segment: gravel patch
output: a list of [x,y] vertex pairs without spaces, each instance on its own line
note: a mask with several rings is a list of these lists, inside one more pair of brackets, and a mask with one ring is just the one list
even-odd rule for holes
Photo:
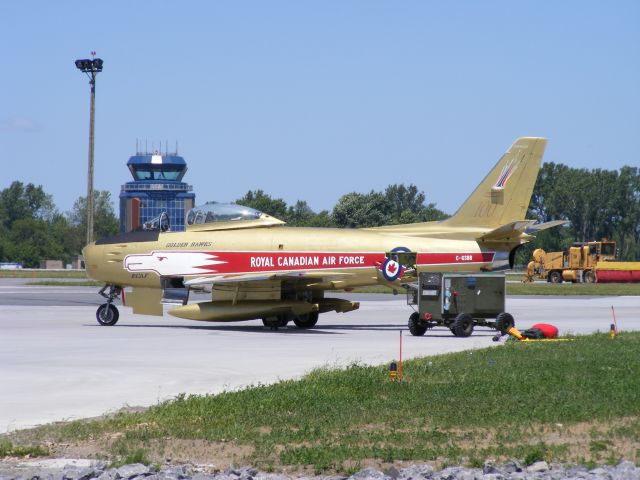
[[200,480],[378,480],[563,480],[567,479],[604,480],[640,480],[640,469],[633,462],[623,461],[617,465],[600,467],[590,470],[584,466],[552,464],[541,461],[525,467],[514,460],[501,464],[485,463],[483,468],[450,467],[437,471],[428,464],[417,464],[402,468],[392,467],[384,471],[366,468],[348,477],[340,476],[313,476],[291,475],[261,472],[251,467],[234,468],[221,471],[210,465],[166,465],[159,468],[140,464],[125,465],[118,468],[111,468],[106,462],[83,459],[56,459],[32,461],[18,461],[6,459],[0,462],[0,480]]

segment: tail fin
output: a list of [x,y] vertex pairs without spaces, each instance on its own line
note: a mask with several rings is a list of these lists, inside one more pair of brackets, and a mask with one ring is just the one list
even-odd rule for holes
[[542,156],[547,142],[545,138],[537,137],[521,137],[514,142],[489,173],[453,216],[443,222],[448,226],[473,226],[493,228],[517,220],[524,220],[527,211],[540,166]]

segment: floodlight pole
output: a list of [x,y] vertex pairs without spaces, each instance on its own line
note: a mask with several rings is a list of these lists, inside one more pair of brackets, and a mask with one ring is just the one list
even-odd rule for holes
[[94,164],[94,139],[95,117],[95,80],[96,74],[92,71],[90,83],[91,87],[90,114],[89,150],[88,153],[88,171],[87,194],[87,228],[86,243],[90,244],[93,240],[94,224],[93,226],[94,217],[93,213],[94,209],[93,204],[93,186]]
[[94,140],[95,118],[95,94],[96,74],[102,71],[103,60],[95,58],[95,52],[92,52],[93,59],[75,60],[76,67],[88,75],[91,88],[90,105],[90,124],[89,139],[88,162],[87,197],[86,199],[87,221],[86,244],[93,242],[94,226],[93,184],[94,166]]

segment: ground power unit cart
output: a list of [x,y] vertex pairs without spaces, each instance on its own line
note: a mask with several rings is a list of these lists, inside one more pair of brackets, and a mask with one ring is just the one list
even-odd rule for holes
[[415,310],[409,318],[408,327],[413,336],[423,336],[428,329],[438,326],[447,326],[456,337],[467,337],[471,335],[476,325],[494,328],[504,334],[515,324],[513,316],[505,312],[505,275],[492,273],[480,274],[464,274],[454,273],[424,272],[419,274],[417,284],[410,284],[407,293],[407,303]]

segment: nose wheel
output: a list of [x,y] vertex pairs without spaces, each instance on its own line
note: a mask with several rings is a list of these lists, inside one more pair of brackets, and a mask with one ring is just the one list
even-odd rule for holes
[[119,312],[116,306],[111,303],[122,293],[122,287],[111,285],[105,285],[99,292],[100,295],[107,299],[106,303],[99,306],[96,312],[96,318],[99,324],[103,326],[112,326],[116,324],[119,318]]
[[111,326],[116,324],[119,318],[119,313],[118,309],[114,305],[109,303],[106,303],[99,306],[96,312],[96,318],[99,324],[105,326]]

